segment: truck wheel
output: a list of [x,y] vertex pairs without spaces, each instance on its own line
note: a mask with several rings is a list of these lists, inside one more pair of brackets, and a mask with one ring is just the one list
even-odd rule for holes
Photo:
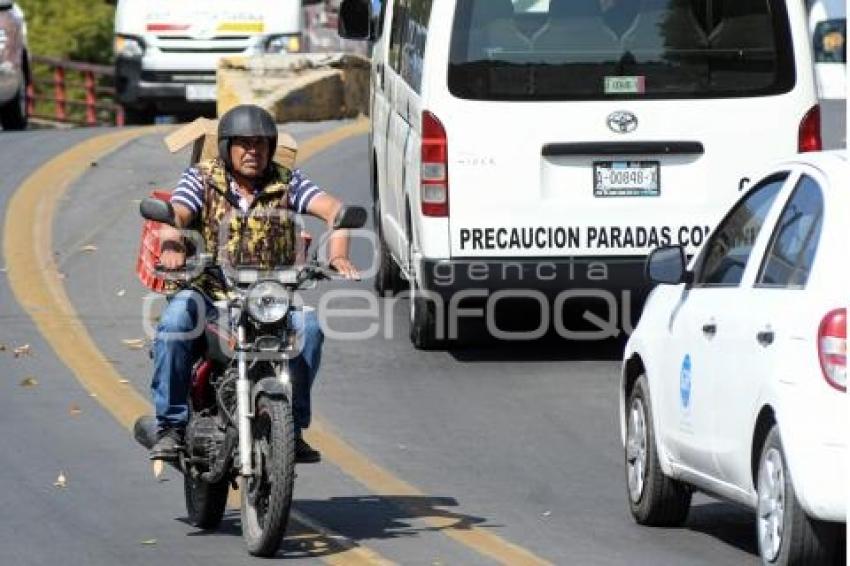
[[155,119],[155,113],[148,107],[135,107],[125,106],[124,111],[125,125],[146,125],[154,123]]
[[629,398],[626,418],[627,426],[626,443],[624,452],[627,492],[631,512],[636,522],[642,525],[671,527],[683,525],[687,517],[692,494],[688,486],[664,474],[659,461],[653,421],[648,382],[646,376],[642,374],[635,384]]
[[796,497],[781,442],[778,426],[774,425],[767,437],[759,461],[757,480],[757,524],[759,551],[764,564],[791,565],[826,565],[838,562],[837,550],[839,546],[840,526],[812,520],[801,507]]
[[0,122],[4,130],[22,130],[26,129],[28,122],[26,95],[26,90],[27,86],[25,77],[21,82],[18,92],[14,98],[0,108]]

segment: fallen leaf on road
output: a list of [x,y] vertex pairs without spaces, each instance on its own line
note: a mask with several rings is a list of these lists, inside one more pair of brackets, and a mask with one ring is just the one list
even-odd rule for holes
[[157,539],[153,538],[153,539],[142,540],[140,544],[145,545],[156,545],[157,543]]
[[38,382],[36,378],[30,376],[25,378],[20,382],[20,386],[28,388],[34,387],[38,385]]
[[82,411],[78,405],[74,404],[72,404],[69,408],[69,414],[72,416],[78,416],[83,413],[82,412]]
[[80,248],[80,251],[87,252],[93,252],[98,250],[97,246],[93,245],[87,245]]
[[116,295],[119,297],[123,297],[126,293],[126,290],[122,289],[118,291],[117,291]]
[[55,481],[53,485],[58,488],[66,488],[67,486],[67,479],[63,471],[60,471],[56,481]]
[[13,353],[16,358],[25,355],[31,355],[31,346],[28,344],[26,344],[21,346],[14,348]]

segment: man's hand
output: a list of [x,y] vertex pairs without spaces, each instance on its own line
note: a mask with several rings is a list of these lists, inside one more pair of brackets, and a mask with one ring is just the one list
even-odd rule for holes
[[330,266],[338,272],[345,278],[351,280],[360,280],[360,274],[356,268],[347,257],[335,257],[330,262]]

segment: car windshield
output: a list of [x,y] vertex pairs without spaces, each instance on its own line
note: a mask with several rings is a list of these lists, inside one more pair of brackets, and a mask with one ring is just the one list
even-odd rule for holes
[[596,100],[613,99],[742,97],[786,92],[793,87],[795,77],[788,19],[784,2],[768,0],[458,0],[453,27],[448,78],[449,91],[459,98],[493,100]]

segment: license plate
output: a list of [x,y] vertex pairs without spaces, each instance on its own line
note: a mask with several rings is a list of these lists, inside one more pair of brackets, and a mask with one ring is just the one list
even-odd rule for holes
[[216,84],[190,84],[185,86],[185,93],[187,101],[215,101],[217,97],[217,89]]
[[660,168],[658,161],[607,161],[605,162],[594,162],[594,196],[603,197],[658,196],[660,192],[659,174]]

